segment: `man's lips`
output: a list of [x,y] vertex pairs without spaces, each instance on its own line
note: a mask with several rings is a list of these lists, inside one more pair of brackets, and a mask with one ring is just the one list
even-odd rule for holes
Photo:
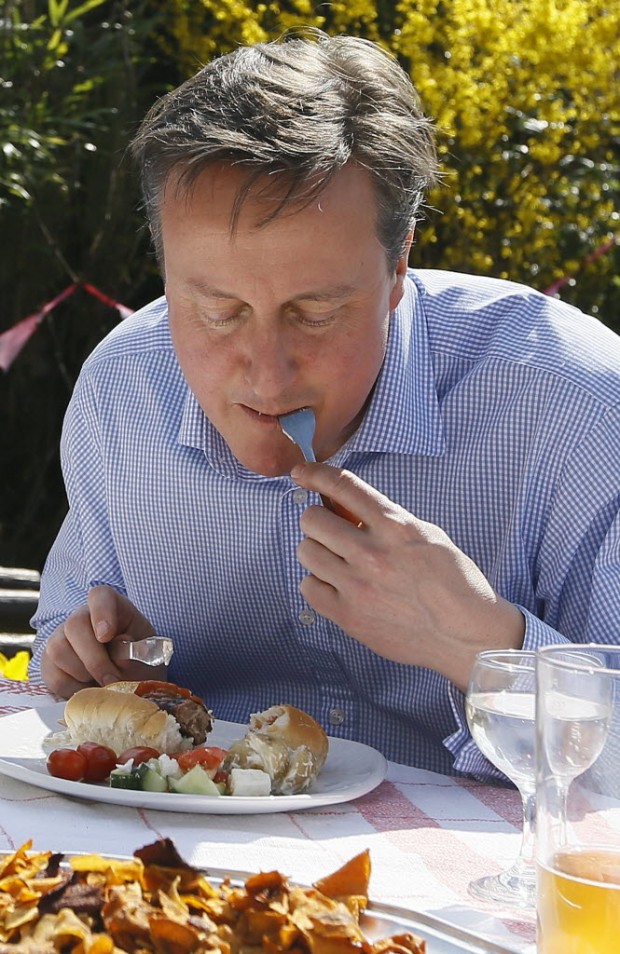
[[254,421],[260,424],[270,425],[277,424],[279,427],[279,418],[282,416],[307,405],[301,405],[297,408],[292,408],[277,414],[270,414],[259,411],[249,406],[240,403],[239,407]]

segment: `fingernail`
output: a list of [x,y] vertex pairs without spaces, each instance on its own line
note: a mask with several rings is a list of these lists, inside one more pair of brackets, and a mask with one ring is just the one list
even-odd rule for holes
[[291,471],[291,478],[294,480],[301,476],[303,469],[303,465],[295,465]]
[[103,620],[96,624],[95,630],[95,634],[98,640],[103,640],[108,635],[110,628],[109,623]]
[[118,676],[115,674],[105,674],[101,681],[102,686],[106,686],[118,681]]

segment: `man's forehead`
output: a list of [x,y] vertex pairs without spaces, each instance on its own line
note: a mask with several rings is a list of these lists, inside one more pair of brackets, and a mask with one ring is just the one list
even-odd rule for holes
[[197,195],[212,202],[226,195],[229,200],[244,204],[256,205],[267,210],[271,207],[281,205],[283,200],[291,190],[291,179],[284,171],[276,170],[260,173],[246,164],[213,162],[199,168],[188,165],[179,165],[171,170],[166,181],[164,191],[164,202],[177,202],[192,205]]
[[295,181],[287,170],[275,169],[261,171],[247,163],[212,162],[198,169],[190,165],[179,165],[171,170],[166,180],[163,196],[164,207],[168,204],[183,205],[186,209],[193,208],[195,203],[208,203],[209,209],[224,208],[230,211],[232,225],[236,224],[243,213],[246,227],[261,228],[280,215],[291,216],[310,208],[320,211],[325,211],[341,191],[365,191],[370,187],[374,195],[369,174],[357,164],[348,164],[326,182],[317,177]]

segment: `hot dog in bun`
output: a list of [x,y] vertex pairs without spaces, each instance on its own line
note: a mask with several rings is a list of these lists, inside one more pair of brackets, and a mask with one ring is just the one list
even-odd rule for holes
[[324,765],[328,752],[328,739],[322,727],[307,713],[290,705],[275,705],[262,712],[253,714],[250,718],[248,731],[244,737],[230,746],[223,766],[228,769],[236,768],[259,769],[267,773],[272,779],[271,794],[293,795],[306,791],[312,784]]
[[71,741],[75,745],[88,741],[100,743],[114,750],[117,755],[134,746],[150,746],[162,753],[170,755],[188,750],[204,743],[212,727],[212,714],[202,699],[189,691],[172,683],[155,681],[113,683],[103,688],[94,687],[80,690],[67,701],[64,712],[64,718]]

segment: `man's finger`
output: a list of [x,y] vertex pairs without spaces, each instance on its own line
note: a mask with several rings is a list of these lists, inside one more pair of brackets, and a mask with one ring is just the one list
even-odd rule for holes
[[322,495],[322,500],[325,507],[354,525],[358,527],[363,526],[362,522],[347,508],[328,497]]
[[90,589],[87,598],[88,607],[92,629],[97,641],[106,643],[118,634],[118,594],[113,588],[106,585],[98,585]]
[[327,498],[332,503],[332,510],[355,525],[362,524],[368,526],[376,515],[378,504],[383,511],[391,502],[377,491],[351,472],[325,464],[305,463],[295,466],[291,472],[291,477],[299,486],[319,493],[323,498]]
[[72,650],[72,656],[64,655],[62,668],[70,674],[79,678],[76,667],[81,664],[89,681],[93,680],[99,684],[104,685],[122,678],[120,672],[111,660],[107,648],[96,639],[90,619],[88,615],[77,612],[67,619],[64,626],[64,635],[67,645],[67,650]]
[[44,654],[49,661],[50,665],[56,670],[63,673],[73,681],[84,685],[94,680],[92,676],[66,640],[61,643],[56,644],[52,643],[51,638],[45,649]]
[[41,673],[46,685],[53,693],[66,699],[73,695],[76,692],[90,685],[95,685],[94,679],[87,683],[74,679],[65,672],[54,665],[46,654],[44,653],[41,659]]
[[295,483],[307,490],[313,490],[330,500],[334,506],[334,510],[341,508],[355,515],[356,522],[365,515],[359,511],[368,506],[367,492],[372,489],[357,477],[346,470],[326,464],[306,464],[295,464],[291,472],[291,476]]

